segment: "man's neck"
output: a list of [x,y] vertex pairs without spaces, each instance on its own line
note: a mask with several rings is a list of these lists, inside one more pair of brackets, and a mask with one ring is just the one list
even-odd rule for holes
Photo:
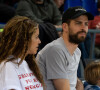
[[78,46],[78,44],[75,44],[68,41],[68,37],[65,37],[63,34],[62,37],[66,46],[66,47],[71,55],[73,55],[74,52]]

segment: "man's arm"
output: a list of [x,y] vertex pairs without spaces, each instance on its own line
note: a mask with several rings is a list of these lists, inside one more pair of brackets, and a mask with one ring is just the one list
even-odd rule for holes
[[53,79],[54,86],[56,89],[57,90],[70,90],[70,87],[69,80],[65,79]]

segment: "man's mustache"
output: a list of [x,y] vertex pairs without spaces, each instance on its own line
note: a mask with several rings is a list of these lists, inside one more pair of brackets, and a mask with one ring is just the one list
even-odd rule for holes
[[84,30],[77,32],[77,34],[83,33],[87,34],[88,33]]

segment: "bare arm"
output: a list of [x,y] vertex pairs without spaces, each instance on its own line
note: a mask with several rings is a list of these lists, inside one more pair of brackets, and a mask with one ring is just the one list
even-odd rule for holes
[[70,87],[69,80],[65,79],[53,79],[54,87],[55,85],[56,90],[70,90]]

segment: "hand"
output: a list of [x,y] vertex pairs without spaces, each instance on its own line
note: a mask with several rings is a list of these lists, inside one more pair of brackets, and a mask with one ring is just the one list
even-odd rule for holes
[[84,88],[83,84],[81,80],[77,78],[77,81],[76,90],[84,90]]

